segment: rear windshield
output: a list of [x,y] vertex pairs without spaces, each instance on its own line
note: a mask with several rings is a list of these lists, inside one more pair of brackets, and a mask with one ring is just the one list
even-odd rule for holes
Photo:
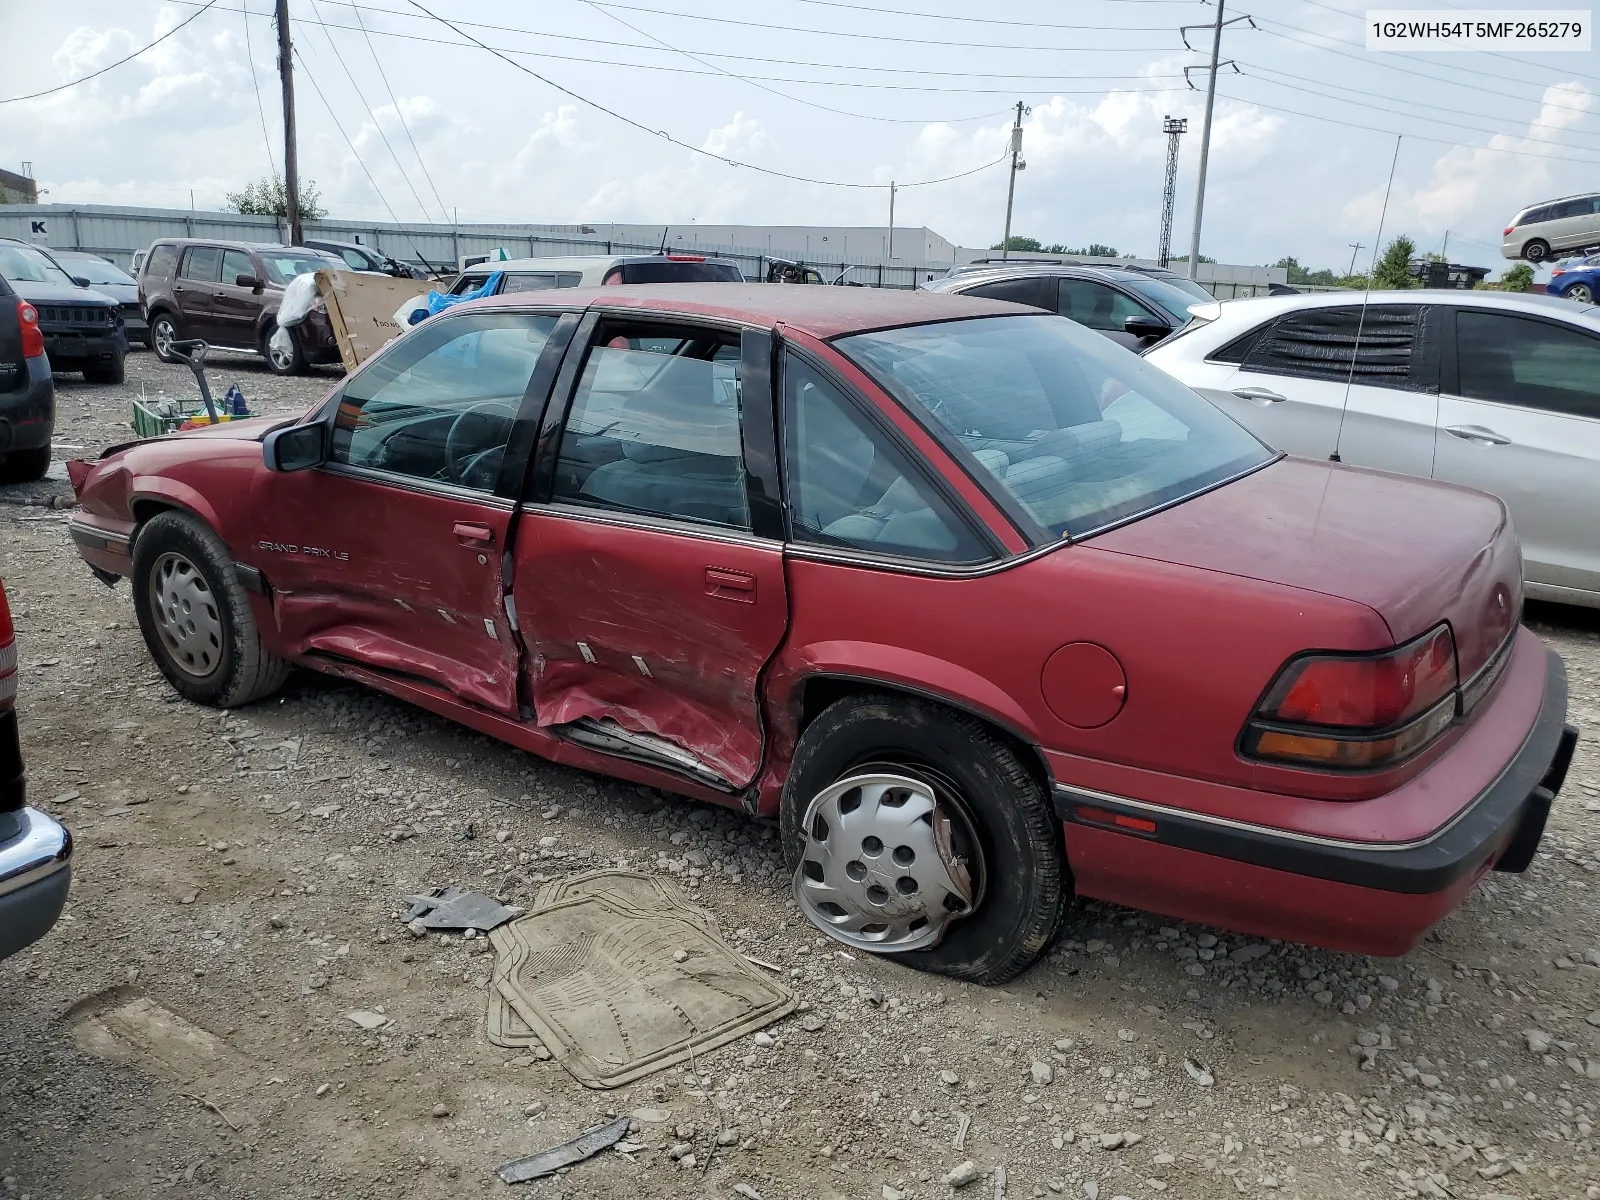
[[270,281],[276,284],[285,284],[294,277],[321,269],[343,270],[347,267],[343,261],[327,255],[288,251],[261,251],[260,256]]
[[669,258],[623,264],[623,282],[629,284],[707,282],[743,282],[742,274],[735,265],[725,263],[673,261]]
[[1056,537],[1081,535],[1176,500],[1269,461],[1272,455],[1257,439],[1200,396],[1099,334],[1054,315],[975,319],[843,337],[834,344],[926,424],[942,429],[970,453],[978,472],[995,491],[1009,494]]
[[12,282],[47,282],[73,286],[72,279],[44,254],[28,246],[12,244],[0,244],[0,275]]

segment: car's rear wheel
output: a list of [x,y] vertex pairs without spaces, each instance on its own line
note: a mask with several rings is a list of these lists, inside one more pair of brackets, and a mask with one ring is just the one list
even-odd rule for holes
[[1587,305],[1595,303],[1591,286],[1584,283],[1575,283],[1565,291],[1565,297],[1578,303]]
[[193,701],[223,707],[242,705],[277,691],[287,677],[290,665],[265,650],[245,592],[238,581],[227,548],[211,529],[190,514],[168,511],[153,517],[140,529],[134,547],[132,579],[136,614],[145,642],[160,669],[178,692]]
[[783,795],[780,821],[795,897],[804,915],[832,938],[861,951],[895,954],[909,965],[984,984],[1004,983],[1026,969],[1051,941],[1065,911],[1071,890],[1059,823],[1052,813],[1046,789],[1010,742],[973,718],[916,698],[866,694],[839,700],[818,716],[800,738]]
[[34,482],[44,477],[52,461],[52,450],[47,447],[11,452],[0,457],[0,482],[7,483]]
[[273,336],[279,327],[274,323],[268,326],[263,336],[261,351],[269,368],[275,374],[284,376],[305,374],[307,367],[307,360],[298,342],[290,332],[289,337],[289,348],[285,350],[273,344]]
[[1523,248],[1523,258],[1532,263],[1539,263],[1548,259],[1551,253],[1551,246],[1542,239],[1531,239]]
[[176,320],[169,312],[159,312],[150,318],[149,335],[149,344],[158,358],[164,363],[178,363],[182,361],[172,348],[174,342],[180,340],[181,336]]

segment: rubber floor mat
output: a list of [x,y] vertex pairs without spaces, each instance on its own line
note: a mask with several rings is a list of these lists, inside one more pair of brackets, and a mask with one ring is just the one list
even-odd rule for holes
[[569,881],[563,897],[542,902],[535,910],[497,929],[492,936],[499,955],[491,986],[505,1004],[498,1014],[495,995],[490,996],[490,1037],[501,1045],[531,1045],[536,1038],[579,1081],[597,1090],[621,1086],[737,1039],[790,1013],[798,1000],[783,983],[758,970],[718,936],[706,916],[686,905],[674,888],[658,887],[646,876],[617,872],[616,888],[593,876]]

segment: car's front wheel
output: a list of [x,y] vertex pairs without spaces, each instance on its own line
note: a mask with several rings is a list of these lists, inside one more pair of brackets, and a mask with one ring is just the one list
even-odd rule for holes
[[1526,260],[1532,263],[1539,263],[1548,259],[1551,253],[1551,248],[1549,244],[1541,239],[1532,239],[1524,246],[1523,255]]
[[1565,297],[1578,303],[1588,305],[1594,303],[1593,291],[1589,284],[1582,283],[1575,283],[1564,293]]
[[280,328],[274,323],[268,326],[263,336],[262,351],[270,370],[275,374],[283,376],[305,374],[308,365],[306,358],[297,340],[291,332],[285,331],[288,343],[287,347],[283,346],[284,338],[274,338]]
[[142,635],[159,668],[178,692],[191,701],[222,707],[240,706],[276,691],[288,677],[289,665],[263,648],[248,598],[238,581],[226,546],[208,526],[189,514],[169,510],[152,518],[140,529],[134,547],[132,579],[136,614]]
[[1050,943],[1072,892],[1059,825],[1044,786],[1011,743],[971,717],[916,698],[865,693],[837,701],[814,720],[799,740],[784,792],[780,820],[796,901],[807,918],[839,942],[862,951],[895,954],[909,965],[988,985],[1005,982],[1025,970]]
[[173,343],[181,338],[176,320],[169,312],[159,312],[150,319],[149,332],[149,344],[156,355],[163,363],[178,363],[183,361],[172,349]]

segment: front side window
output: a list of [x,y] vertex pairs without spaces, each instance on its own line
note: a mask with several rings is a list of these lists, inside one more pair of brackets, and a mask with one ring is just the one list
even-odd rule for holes
[[915,326],[841,338],[835,344],[930,428],[940,429],[970,452],[987,486],[1018,501],[1038,523],[1057,536],[1080,535],[1171,502],[1270,461],[1272,452],[1218,409],[1158,369],[1076,323],[1045,317],[1015,316]]
[[564,427],[552,498],[589,507],[749,530],[740,434],[739,342],[736,336],[707,330],[683,329],[661,337],[658,327],[606,328],[589,354]]
[[351,378],[337,402],[330,461],[486,492],[493,491],[514,419],[556,318],[512,313],[475,313],[436,318],[418,328]]
[[1123,331],[1128,317],[1150,318],[1153,314],[1145,307],[1124,294],[1108,286],[1091,280],[1071,278],[1064,278],[1059,281],[1058,310],[1061,315],[1089,328],[1101,331]]
[[1413,360],[1419,356],[1422,329],[1420,306],[1413,305],[1352,306],[1309,308],[1282,317],[1255,342],[1243,363],[1243,369],[1262,373],[1314,378],[1392,388],[1431,390],[1437,381],[1413,377]]
[[155,246],[151,251],[145,264],[144,274],[153,279],[164,279],[170,276],[177,262],[177,248],[171,244],[162,243]]
[[361,271],[369,271],[374,269],[376,265],[369,257],[360,251],[350,248],[340,250],[339,255],[351,268]]
[[238,276],[243,275],[255,276],[255,269],[248,254],[235,250],[228,250],[224,252],[221,278],[223,283],[233,287]]
[[1600,338],[1571,328],[1532,319],[1493,312],[1458,311],[1456,315],[1457,349],[1460,393],[1465,397],[1578,416],[1600,419]]
[[783,372],[784,436],[792,539],[799,542],[957,564],[982,562],[991,557],[981,540],[882,431],[875,427],[833,384],[803,360],[788,355]]

